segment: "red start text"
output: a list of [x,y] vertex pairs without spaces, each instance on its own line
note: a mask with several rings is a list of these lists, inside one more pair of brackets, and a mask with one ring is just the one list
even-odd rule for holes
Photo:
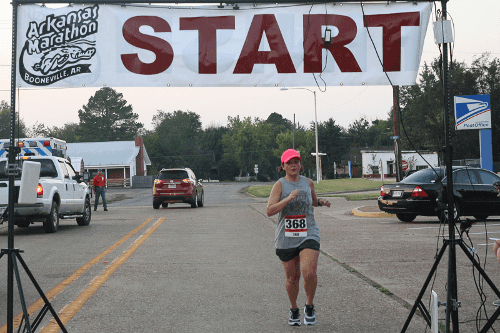
[[[346,46],[356,38],[358,32],[355,21],[347,16],[331,14],[312,14],[303,16],[303,30],[304,40],[303,45],[304,73],[318,73],[322,71],[322,50],[326,48],[333,57],[341,72],[362,72],[354,55]],[[293,73],[297,72],[274,14],[261,14],[253,17],[233,72],[235,74],[251,74],[255,64],[274,64],[278,73]],[[136,54],[122,54],[121,59],[124,66],[131,72],[143,75],[150,75],[162,73],[170,67],[174,58],[173,48],[168,42],[160,38],[144,34],[139,31],[140,26],[150,26],[156,32],[172,32],[169,23],[164,19],[157,16],[134,16],[125,22],[122,29],[123,36],[126,42],[136,47],[154,52],[156,59],[151,63],[143,63]],[[193,30],[198,32],[198,74],[217,74],[217,30],[226,29],[235,29],[235,16],[218,16],[214,17],[180,17],[180,30]],[[401,28],[405,26],[420,26],[420,12],[407,12],[401,13],[370,15],[364,17],[364,27],[381,27],[383,38],[383,64],[385,71],[396,72],[401,70]],[[322,27],[334,21],[339,33],[327,46],[322,36]],[[268,40],[270,51],[258,51],[264,32]]]

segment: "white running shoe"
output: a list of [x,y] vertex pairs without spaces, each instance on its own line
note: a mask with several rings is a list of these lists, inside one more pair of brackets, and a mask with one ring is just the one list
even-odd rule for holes
[[314,305],[305,305],[304,310],[305,317],[304,318],[304,324],[307,325],[313,325],[317,323],[315,315],[315,312]]
[[299,326],[301,325],[300,318],[300,312],[298,308],[296,309],[290,309],[290,317],[288,323],[292,326]]

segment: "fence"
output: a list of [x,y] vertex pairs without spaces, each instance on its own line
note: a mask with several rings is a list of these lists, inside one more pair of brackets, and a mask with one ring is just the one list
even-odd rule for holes
[[235,177],[235,181],[238,182],[249,182],[251,178],[250,176],[246,176],[244,177]]
[[155,176],[154,175],[150,175],[148,176],[133,176],[132,179],[133,188],[152,188],[152,187],[154,183]]
[[452,163],[453,166],[471,166],[480,167],[481,164],[480,159],[464,159],[460,160],[453,160]]
[[107,179],[107,187],[130,187],[130,179],[128,178],[124,179]]

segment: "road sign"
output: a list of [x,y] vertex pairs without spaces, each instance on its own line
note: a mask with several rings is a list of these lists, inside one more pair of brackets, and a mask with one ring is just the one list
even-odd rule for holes
[[390,139],[397,140],[401,138],[398,136],[390,136]]
[[402,161],[402,170],[405,171],[407,170],[409,166],[407,161],[403,160]]

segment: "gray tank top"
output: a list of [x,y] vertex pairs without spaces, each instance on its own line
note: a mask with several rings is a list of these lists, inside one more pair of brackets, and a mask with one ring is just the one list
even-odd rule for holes
[[282,186],[282,192],[280,201],[287,197],[294,189],[299,189],[299,196],[287,204],[279,213],[278,218],[278,222],[275,234],[275,247],[278,249],[286,249],[298,247],[300,244],[309,239],[316,240],[319,244],[320,240],[319,229],[314,217],[311,190],[307,178],[301,175],[298,182],[290,182],[283,178],[279,179]]

